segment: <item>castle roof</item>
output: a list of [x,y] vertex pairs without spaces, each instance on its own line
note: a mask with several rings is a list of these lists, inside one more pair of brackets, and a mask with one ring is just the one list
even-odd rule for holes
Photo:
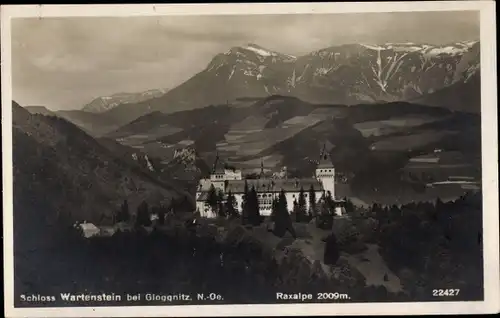
[[198,198],[197,197],[197,201],[207,201],[208,199],[208,192],[202,192]]
[[316,191],[323,191],[322,183],[315,179],[265,179],[260,179],[232,180],[227,181],[226,192],[237,193],[244,193],[245,181],[247,182],[248,187],[249,191],[253,186],[257,192],[280,192],[282,189],[286,192],[298,192],[302,187],[307,193],[312,185]]
[[317,168],[332,168],[334,167],[332,162],[330,156],[326,150],[326,144],[321,151],[320,160],[318,164]]
[[198,184],[198,188],[197,191],[200,192],[209,191],[210,188],[212,184],[211,180],[207,179],[200,179]]
[[329,158],[329,156],[325,154],[325,155],[322,156],[317,167],[318,168],[332,168],[334,167],[333,164]]
[[213,166],[212,173],[217,173],[215,174],[224,173],[225,171],[225,167],[224,163],[220,160],[219,156],[217,155],[215,159],[214,165]]

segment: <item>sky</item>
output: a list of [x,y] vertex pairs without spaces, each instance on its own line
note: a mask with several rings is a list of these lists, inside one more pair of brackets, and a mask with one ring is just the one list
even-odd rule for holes
[[352,43],[368,43],[373,44],[405,42],[436,44],[446,44],[460,41],[479,40],[479,16],[476,11],[449,12],[360,13],[338,14],[298,14],[276,15],[121,17],[19,18],[12,20],[12,64],[13,98],[23,106],[40,105],[53,110],[79,109],[96,97],[123,92],[138,92],[158,88],[173,88],[204,69],[216,54],[226,52],[232,47],[253,43],[275,51],[298,56],[326,47]]

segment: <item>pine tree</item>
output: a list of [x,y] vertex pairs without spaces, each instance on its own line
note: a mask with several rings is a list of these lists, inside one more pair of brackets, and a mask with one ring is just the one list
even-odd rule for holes
[[324,198],[320,201],[319,206],[319,212],[317,226],[322,229],[328,230],[332,229],[333,225],[333,208],[329,206],[328,202],[327,202],[326,198]]
[[212,184],[208,192],[207,202],[211,209],[213,213],[216,213],[218,205],[218,196],[215,188]]
[[305,192],[302,186],[299,193],[298,203],[298,207],[297,222],[306,222],[307,220],[307,214],[306,205]]
[[130,215],[129,208],[127,200],[124,200],[124,201],[121,206],[120,211],[117,213],[116,222],[128,222],[130,219]]
[[327,191],[325,199],[329,207],[334,208],[334,201],[332,195],[330,191]]
[[282,189],[279,196],[278,202],[276,206],[277,207],[277,211],[275,219],[274,230],[275,235],[282,237],[288,230],[292,235],[292,236],[296,237],[291,218],[288,209],[286,195]]
[[353,213],[355,209],[354,205],[351,200],[346,198],[345,201],[345,209],[347,213]]
[[287,201],[286,196],[284,190],[281,190],[279,197],[279,208],[281,216],[286,214],[289,215]]
[[217,201],[217,215],[220,217],[224,218],[227,216],[224,204],[224,200],[222,191],[220,191],[218,192]]
[[311,185],[309,191],[309,214],[311,218],[315,216],[316,214],[316,194],[313,185]]
[[250,190],[248,204],[249,202],[249,214],[248,212],[249,222],[253,225],[259,225],[261,221],[259,205],[258,196],[256,191],[254,187],[252,185],[252,189]]
[[338,245],[337,240],[334,234],[332,233],[327,237],[325,246],[324,251],[324,263],[329,265],[333,265],[336,264],[340,256],[339,248]]
[[236,201],[234,195],[233,195],[230,190],[227,195],[227,197],[225,205],[225,210],[228,216],[233,218],[238,216],[238,213],[236,209]]
[[148,205],[144,200],[138,207],[137,209],[136,224],[138,226],[150,226],[151,224],[150,213]]
[[272,204],[272,208],[271,215],[270,217],[272,222],[276,222],[277,217],[278,219],[279,209],[279,201],[277,198],[273,197]]
[[292,209],[294,217],[295,217],[296,222],[301,222],[301,212],[299,208],[299,206],[297,200],[294,200],[293,203],[293,209]]
[[158,224],[163,225],[165,222],[165,218],[167,211],[166,212],[166,208],[163,204],[161,205],[160,206],[158,212]]
[[442,212],[444,209],[445,203],[439,198],[437,198],[435,204],[435,208],[437,212]]
[[245,224],[248,222],[249,214],[249,194],[248,184],[246,180],[245,181],[244,188],[244,192],[242,200],[242,223]]
[[173,198],[170,205],[170,209],[173,215],[177,214],[178,210],[178,202],[177,200]]

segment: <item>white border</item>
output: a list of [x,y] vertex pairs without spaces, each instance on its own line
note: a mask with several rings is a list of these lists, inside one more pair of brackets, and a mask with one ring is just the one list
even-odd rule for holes
[[[495,3],[491,1],[430,1],[424,2],[311,3],[222,4],[134,5],[38,5],[18,6],[10,5],[1,7],[1,47],[2,111],[4,244],[4,273],[5,317],[82,317],[197,316],[263,316],[328,315],[409,315],[436,314],[471,314],[496,313],[500,312],[499,241],[498,178],[496,68],[496,36]],[[429,11],[462,11],[465,10],[480,10],[482,126],[482,160],[484,252],[484,282],[485,300],[476,302],[431,302],[397,303],[297,304],[255,305],[230,305],[143,306],[131,307],[13,308],[13,282],[12,190],[11,61],[10,17],[79,17],[102,16],[112,17],[170,15],[288,14],[305,13],[315,14],[328,13]]]

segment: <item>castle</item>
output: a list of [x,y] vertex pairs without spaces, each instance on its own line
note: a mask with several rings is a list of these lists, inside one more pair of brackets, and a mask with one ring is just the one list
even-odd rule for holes
[[[253,188],[256,190],[259,202],[259,208],[261,216],[271,216],[272,204],[273,199],[277,199],[282,189],[286,195],[288,209],[292,210],[294,202],[298,201],[300,191],[303,189],[306,203],[306,209],[309,210],[309,192],[311,187],[315,193],[315,197],[318,202],[327,194],[331,195],[335,202],[340,202],[335,200],[335,169],[327,153],[324,148],[320,156],[320,160],[315,170],[314,177],[310,178],[294,179],[288,179],[286,176],[280,179],[264,177],[263,165],[261,163],[261,174],[259,179],[244,179],[240,170],[232,169],[223,166],[217,155],[210,177],[199,181],[196,194],[196,208],[202,217],[212,218],[216,217],[216,213],[212,210],[207,201],[210,188],[213,186],[218,192],[222,192],[225,198],[229,192],[234,195],[237,210],[241,213],[245,184],[246,182],[249,190]],[[335,210],[336,215],[342,215],[342,209],[339,205]]]

